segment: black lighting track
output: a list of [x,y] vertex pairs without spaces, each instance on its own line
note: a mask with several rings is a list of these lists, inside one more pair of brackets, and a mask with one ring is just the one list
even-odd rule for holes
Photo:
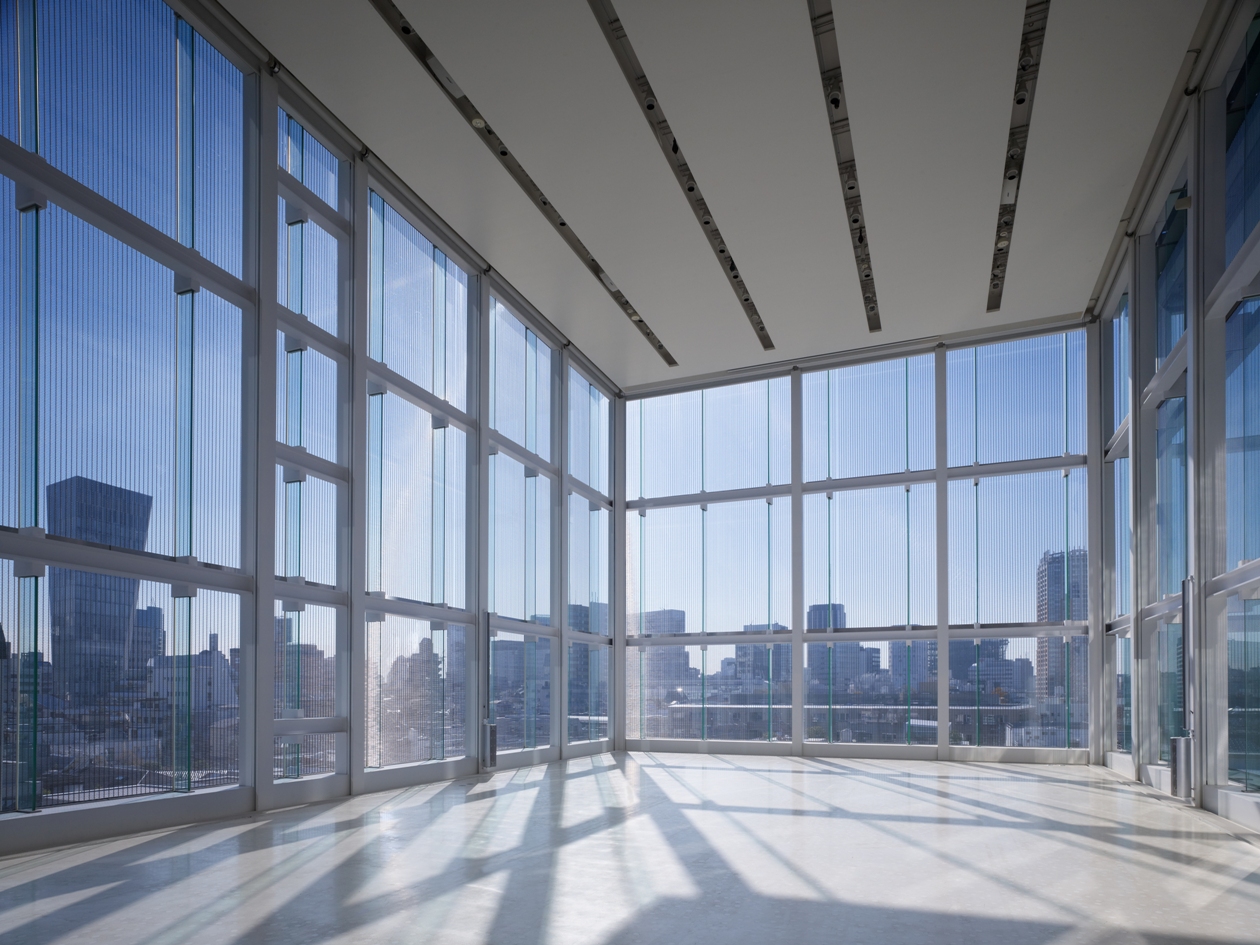
[[1000,309],[1004,288],[1010,246],[1033,106],[1035,88],[1039,72],[1050,0],[1027,0],[1011,113],[1011,119],[996,230],[986,311],[993,312]]
[[869,332],[879,332],[882,327],[857,173],[838,50],[831,0],[809,0],[809,8],[824,97],[843,193],[850,238],[861,289],[864,309]]
[[775,346],[714,218],[664,113],[659,99],[653,91],[628,37],[625,29],[610,0],[587,0],[614,55],[636,97],[640,107],[710,246],[763,348],[772,351]]
[[504,143],[425,43],[392,0],[369,0],[384,20],[430,75],[477,135],[486,145],[539,210],[664,361],[671,367],[678,366],[676,360],[621,291]]

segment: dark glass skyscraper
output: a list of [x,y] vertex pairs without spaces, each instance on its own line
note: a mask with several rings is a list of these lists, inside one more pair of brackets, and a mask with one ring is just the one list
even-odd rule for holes
[[[165,650],[160,609],[150,608],[137,617],[138,580],[59,568],[48,568],[48,588],[54,693],[78,707],[94,704],[133,684],[144,684],[148,661]],[[48,533],[135,551],[145,548],[153,497],[77,475],[46,487]]]

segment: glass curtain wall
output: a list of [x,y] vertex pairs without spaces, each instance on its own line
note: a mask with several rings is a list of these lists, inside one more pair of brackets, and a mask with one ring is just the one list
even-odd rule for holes
[[567,644],[566,698],[567,712],[565,736],[569,743],[596,742],[612,738],[612,574],[612,405],[607,395],[570,364],[565,383],[567,462],[565,479],[564,538],[567,547],[566,594],[563,631]]
[[342,289],[351,249],[348,213],[349,167],[295,115],[282,106],[276,110],[278,203],[276,216],[277,292],[276,377],[275,572],[282,599],[276,601],[273,628],[276,683],[274,779],[293,779],[345,770],[345,741],[336,734],[346,713],[339,668],[346,646],[346,609],[312,604],[304,593],[309,585],[341,590],[348,582],[344,530],[350,462],[346,418],[341,406],[349,397],[349,366],[342,343],[349,333],[348,300]]
[[[627,737],[631,739],[775,740],[796,737],[805,742],[1077,748],[1088,747],[1088,557],[1084,330],[634,400],[627,405]],[[951,637],[948,687],[958,707],[949,738],[938,732],[940,641]],[[793,732],[788,712],[793,646],[802,665],[800,731]],[[938,469],[937,390],[944,386],[948,435],[941,444],[950,465]],[[792,397],[799,397],[800,480],[792,483]],[[943,538],[951,549],[948,587],[938,587],[937,548]],[[796,616],[792,600],[794,546],[802,568]],[[948,530],[943,534],[937,501],[948,501]],[[801,531],[793,533],[792,502],[798,500]],[[938,620],[945,601],[950,625]]]
[[[5,560],[0,566],[0,810],[18,810],[239,782],[241,586],[229,573],[241,565],[242,339],[250,332],[255,311],[243,286],[245,74],[184,20],[159,0],[129,0],[108,6],[26,0],[3,7],[0,60],[11,65],[0,85],[0,136],[93,192],[104,209],[92,224],[67,209],[57,186],[16,186],[7,161],[0,163],[0,442],[0,523],[29,537],[56,536],[43,561]],[[66,541],[101,547],[102,572],[56,565]],[[146,554],[176,560],[189,582],[154,582]],[[171,269],[161,261],[195,253],[198,271]]]

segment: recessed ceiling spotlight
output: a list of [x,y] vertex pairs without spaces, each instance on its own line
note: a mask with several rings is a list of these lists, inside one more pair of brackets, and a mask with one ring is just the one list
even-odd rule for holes
[[1007,169],[1006,176],[1007,181],[1015,181],[1018,177],[1018,169],[1012,167]]
[[1027,87],[1022,87],[1016,91],[1014,100],[1016,105],[1023,105],[1027,103],[1029,97],[1029,93]]
[[1008,152],[1008,156],[1012,161],[1018,158],[1022,150],[1018,147],[1012,147]]
[[500,147],[499,152],[500,156],[506,157],[509,153],[505,147]]
[[999,239],[996,244],[997,249],[1001,250],[1007,248],[1009,245],[1009,239]]
[[688,193],[694,193],[696,189],[696,185],[694,181],[689,179],[686,183],[686,189]]
[[838,109],[841,104],[841,97],[839,91],[833,91],[829,97],[829,104],[834,109]]
[[845,183],[845,190],[851,193],[857,191],[857,183],[855,177],[849,177]]
[[646,110],[650,112],[655,111],[656,107],[656,101],[653,97],[649,96],[645,99],[644,105]]
[[485,120],[479,116],[472,118],[471,123],[474,128],[480,129],[484,129],[486,125]]

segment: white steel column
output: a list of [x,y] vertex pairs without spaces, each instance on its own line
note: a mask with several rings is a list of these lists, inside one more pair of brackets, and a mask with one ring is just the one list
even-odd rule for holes
[[623,395],[617,394],[613,399],[613,467],[610,471],[614,498],[611,528],[613,539],[611,611],[611,622],[614,646],[610,668],[610,703],[613,707],[614,726],[610,734],[614,750],[626,750],[626,678],[627,674],[626,617],[626,463],[627,459],[626,438],[626,415],[627,403]]
[[552,362],[558,364],[558,389],[552,397],[553,411],[553,448],[552,459],[559,471],[553,491],[553,540],[551,544],[552,566],[552,624],[557,628],[559,652],[553,665],[559,673],[558,685],[553,683],[551,690],[558,695],[553,701],[553,744],[558,745],[561,759],[568,757],[569,677],[568,507],[569,503],[568,487],[569,471],[568,434],[569,344],[564,344]]
[[791,374],[791,516],[791,614],[793,667],[792,672],[792,749],[795,754],[803,753],[804,732],[806,723],[804,704],[806,689],[804,682],[805,613],[803,575],[803,378],[798,367]]
[[348,621],[348,651],[345,661],[350,667],[348,716],[349,726],[349,760],[345,769],[349,772],[351,794],[366,791],[364,775],[366,759],[366,642],[368,481],[368,407],[367,380],[369,305],[369,263],[370,245],[368,172],[362,157],[342,165],[350,169],[352,241],[349,247],[349,333],[352,355],[347,402],[349,455],[344,462],[351,472],[350,481],[345,488],[349,510],[349,554],[348,571],[344,580],[349,592]]
[[255,633],[251,646],[255,671],[253,733],[256,800],[257,809],[266,810],[275,805],[276,794],[273,779],[274,734],[272,694],[274,690],[275,508],[276,417],[277,249],[276,234],[277,180],[277,83],[271,75],[260,75],[258,153],[250,158],[258,165],[258,306],[256,359],[251,372],[256,378],[256,463],[243,488],[251,489],[254,497],[255,551],[253,556],[255,587],[254,610]]
[[949,533],[948,508],[949,486],[948,453],[947,350],[942,343],[935,348],[934,364],[935,454],[936,475],[935,482],[936,534],[937,658],[937,739],[938,759],[945,760],[949,755],[949,682]]
[[477,618],[471,643],[466,649],[471,656],[469,671],[476,682],[469,686],[470,696],[475,695],[475,710],[468,715],[468,736],[470,753],[477,758],[477,771],[483,771],[480,749],[482,722],[489,717],[490,682],[489,591],[490,570],[489,553],[489,530],[490,382],[490,313],[488,280],[480,278],[477,286],[478,308],[475,335],[477,339],[476,363],[478,424],[475,439],[477,446],[477,461],[473,466],[470,478],[474,477],[477,512],[474,518],[476,554],[476,594],[469,603]]
[[[1104,695],[1104,632],[1105,622],[1103,578],[1105,568],[1103,550],[1106,546],[1103,535],[1103,452],[1101,324],[1095,321],[1086,326],[1087,471],[1088,516],[1087,520],[1088,552],[1088,686],[1089,736],[1090,764],[1101,764],[1104,759],[1103,723],[1106,717]],[[1068,674],[1072,670],[1069,659]],[[1070,746],[1070,729],[1067,734]]]

